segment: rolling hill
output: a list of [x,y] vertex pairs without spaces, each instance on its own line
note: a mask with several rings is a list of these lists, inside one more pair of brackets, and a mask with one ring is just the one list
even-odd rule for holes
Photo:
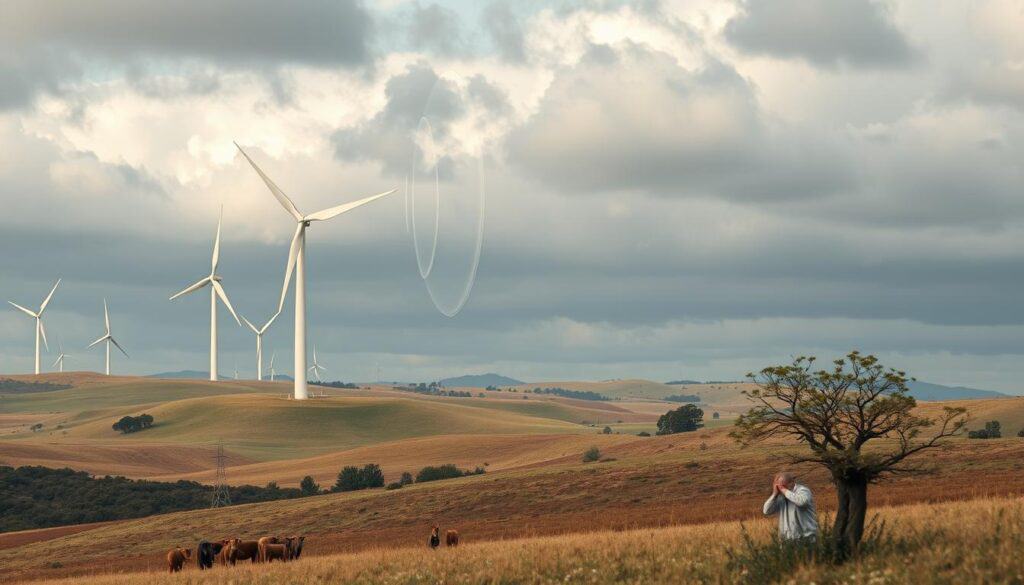
[[472,388],[503,387],[515,386],[524,384],[524,382],[494,373],[489,373],[478,375],[466,375],[439,380],[439,385],[449,388]]

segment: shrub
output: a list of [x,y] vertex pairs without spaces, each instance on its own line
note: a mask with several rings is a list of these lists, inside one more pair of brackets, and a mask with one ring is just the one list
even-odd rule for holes
[[1022,430],[1018,431],[1017,436],[1020,437],[1024,438],[1024,429],[1020,429]]
[[968,432],[968,438],[975,439],[984,439],[1001,438],[1001,424],[997,421],[990,421],[985,423],[984,429]]
[[331,490],[333,492],[342,492],[359,490],[384,486],[384,479],[382,469],[376,464],[372,463],[366,465],[361,469],[354,466],[347,466],[342,469],[338,476],[336,483]]
[[300,481],[300,490],[303,495],[307,496],[320,494],[321,490],[320,486],[317,484],[312,476],[308,475]]
[[602,434],[612,434],[612,428],[609,426],[605,426],[602,431]]
[[400,482],[391,482],[386,485],[385,489],[388,490],[393,490],[402,488],[404,484]]
[[413,477],[411,473],[407,472],[402,472],[399,482],[402,485],[408,485],[413,483]]
[[600,460],[601,456],[600,450],[596,446],[592,446],[584,452],[582,459],[584,463],[592,462]]
[[713,412],[712,418],[715,420],[721,419],[720,418],[720,413],[718,412]]
[[637,436],[644,437],[649,437],[652,435],[648,432],[646,431],[642,431],[638,433],[637,432]]
[[445,464],[438,466],[428,466],[421,469],[416,476],[415,481],[418,483],[455,478],[472,475],[484,474],[485,470],[481,467],[477,467],[472,471],[458,469],[454,464]]
[[113,430],[122,432],[124,434],[135,432],[152,427],[154,419],[151,415],[145,414],[136,417],[130,416],[125,416],[111,426]]
[[691,432],[703,427],[703,410],[692,404],[687,404],[674,410],[668,412],[660,417],[657,424],[658,429],[657,434],[660,435],[673,434],[683,432]]

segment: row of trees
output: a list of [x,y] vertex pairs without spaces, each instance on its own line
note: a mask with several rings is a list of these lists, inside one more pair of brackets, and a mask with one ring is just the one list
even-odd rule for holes
[[532,393],[539,394],[546,394],[575,399],[595,401],[606,401],[610,400],[608,397],[596,392],[590,391],[571,390],[558,387],[546,388],[535,387]]
[[661,416],[657,423],[657,435],[663,435],[695,431],[704,426],[703,421],[704,411],[698,407],[692,404],[686,404]]
[[[335,484],[326,492],[341,492],[354,491],[385,486],[384,475],[382,470],[378,464],[370,463],[360,468],[356,466],[346,466],[339,472]],[[422,468],[414,478],[410,472],[404,472],[401,476],[400,480],[388,485],[387,489],[396,489],[415,482],[422,483],[485,473],[484,469],[478,466],[473,470],[463,470],[452,464],[444,464],[439,466],[427,466]],[[326,493],[315,481],[312,476],[306,476],[300,483],[300,490],[303,495],[314,495]]]
[[669,402],[692,403],[699,403],[701,400],[700,396],[695,394],[691,395],[681,394],[679,395],[673,395],[667,396],[664,400]]
[[150,428],[154,422],[154,418],[150,415],[146,414],[142,414],[138,416],[125,416],[112,425],[113,430],[126,434],[131,433]]

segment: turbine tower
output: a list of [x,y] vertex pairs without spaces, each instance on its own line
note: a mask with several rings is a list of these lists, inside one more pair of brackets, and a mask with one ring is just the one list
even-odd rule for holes
[[179,297],[201,289],[207,285],[211,285],[210,314],[210,381],[217,381],[218,377],[217,350],[217,302],[218,296],[239,325],[241,324],[220,282],[222,278],[216,274],[218,265],[222,216],[222,211],[218,223],[213,250],[210,274],[169,298],[173,300]]
[[242,319],[256,335],[257,369],[257,380],[262,380],[262,357],[263,353],[262,344],[262,337],[280,314],[280,308],[262,328],[258,328],[242,315]]
[[12,301],[8,301],[11,305],[35,319],[35,334],[34,373],[37,375],[41,373],[40,358],[40,338],[48,351],[48,345],[42,320],[42,316],[56,289],[62,279],[58,279],[54,286],[44,300],[41,305],[38,311],[34,312]]
[[313,365],[308,369],[315,375],[318,382],[322,381],[320,374],[321,370],[327,372],[326,368],[323,367],[318,364],[316,351],[316,347],[314,344],[313,353]]
[[64,360],[67,358],[62,346],[62,342],[58,341],[59,349],[59,354],[52,367],[59,367],[59,372],[63,373]]
[[269,368],[270,372],[270,380],[275,382],[276,372],[274,368],[274,363],[276,356],[276,350],[272,355]]
[[296,279],[295,292],[294,363],[294,399],[308,399],[306,346],[305,307],[306,296],[305,287],[305,233],[311,222],[327,220],[397,191],[395,189],[306,215],[299,212],[294,204],[287,196],[253,161],[237,143],[234,144],[258,174],[277,200],[297,223],[296,230],[291,243],[284,281],[278,311],[282,308],[294,269]]
[[112,342],[127,358],[128,355],[112,336],[111,332],[108,307],[106,299],[104,297],[105,335],[96,340],[86,348],[90,348],[102,342],[106,341],[105,373],[108,377],[110,374],[110,346]]

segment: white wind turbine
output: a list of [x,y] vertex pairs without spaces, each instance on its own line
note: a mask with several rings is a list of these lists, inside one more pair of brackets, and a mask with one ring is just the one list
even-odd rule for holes
[[306,345],[305,306],[305,230],[314,221],[327,220],[397,191],[396,189],[305,215],[299,212],[292,201],[286,195],[252,160],[237,143],[235,145],[261,178],[278,201],[297,223],[295,234],[291,243],[283,287],[279,303],[279,312],[283,306],[293,269],[296,277],[295,294],[294,362],[294,399],[308,399]]
[[242,315],[242,319],[256,335],[257,369],[257,380],[262,380],[262,357],[263,353],[262,344],[262,337],[280,314],[281,310],[279,309],[262,328],[258,328]]
[[273,381],[275,380],[276,372],[274,368],[274,363],[276,356],[276,350],[272,355],[269,368],[270,372],[270,380]]
[[35,348],[34,373],[37,375],[41,373],[40,360],[40,338],[48,351],[48,345],[45,334],[45,330],[42,321],[42,316],[56,289],[62,279],[58,279],[54,286],[42,303],[38,311],[34,312],[9,300],[8,303],[35,319]]
[[325,372],[328,370],[318,364],[316,351],[316,347],[314,344],[313,353],[313,365],[308,369],[315,375],[318,382],[322,381],[320,374],[321,370]]
[[59,372],[63,373],[64,361],[67,357],[63,349],[61,341],[58,341],[59,349],[59,354],[54,363],[52,367],[59,367]]
[[106,300],[104,297],[105,335],[96,340],[86,348],[90,348],[106,340],[105,374],[110,376],[110,344],[113,343],[127,358],[128,355],[112,336],[110,326],[109,313]]
[[218,366],[217,361],[217,302],[218,296],[239,325],[241,324],[220,282],[222,278],[215,273],[218,268],[222,212],[218,222],[213,250],[210,274],[169,298],[172,300],[200,289],[208,285],[211,285],[210,325],[210,381],[217,381]]

